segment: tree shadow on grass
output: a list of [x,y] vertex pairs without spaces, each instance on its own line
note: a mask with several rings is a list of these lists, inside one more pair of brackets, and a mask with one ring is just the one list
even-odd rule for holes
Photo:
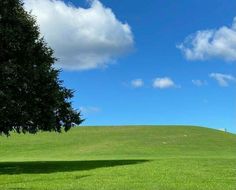
[[150,160],[93,160],[89,161],[45,161],[23,162],[0,162],[0,175],[27,174],[44,174],[60,172],[61,172],[84,171],[98,168],[102,168],[120,166],[138,164],[145,162],[147,162]]

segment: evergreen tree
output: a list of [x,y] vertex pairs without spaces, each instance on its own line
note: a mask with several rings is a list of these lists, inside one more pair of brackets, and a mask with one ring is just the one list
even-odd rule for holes
[[19,133],[24,132],[35,133],[39,131],[52,131],[61,132],[63,127],[66,132],[75,124],[79,124],[83,121],[80,116],[80,113],[72,109],[70,100],[73,96],[73,91],[62,86],[62,81],[58,79],[59,71],[52,66],[56,60],[53,55],[53,50],[48,46],[40,35],[39,29],[34,18],[27,12],[23,9],[23,3],[19,0],[1,0],[0,3],[0,134],[4,134],[8,135],[11,130]]

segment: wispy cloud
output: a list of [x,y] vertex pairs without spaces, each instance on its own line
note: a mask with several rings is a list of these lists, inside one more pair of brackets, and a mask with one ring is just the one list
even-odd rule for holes
[[236,82],[236,78],[233,76],[229,74],[215,73],[211,73],[209,76],[217,81],[220,86],[225,87],[229,86],[229,83],[234,82],[234,83]]
[[198,31],[194,34],[190,35],[185,39],[183,43],[182,43],[177,46],[183,53],[187,60],[204,60],[212,58],[219,58],[228,61],[236,61],[236,17],[235,17],[231,26],[230,27],[224,26],[216,30],[215,29],[209,30],[202,30]]
[[59,0],[24,0],[25,7],[28,11],[32,10],[32,14],[36,16],[42,35],[45,37],[46,41],[55,51],[55,56],[59,59],[57,65],[58,67],[69,70],[85,70],[104,67],[111,63],[120,56],[127,53],[132,49],[134,41],[133,40],[133,35],[130,27],[127,23],[123,23],[117,19],[115,15],[111,9],[106,7],[98,0],[89,0],[90,6],[89,8],[76,7],[71,4],[67,4],[63,1]]
[[135,79],[131,81],[131,86],[135,88],[139,88],[143,87],[144,83],[145,82],[141,79]]
[[203,80],[195,79],[191,81],[193,82],[192,83],[196,86],[198,86],[198,87],[207,85],[207,81]]
[[173,80],[171,78],[167,77],[162,77],[164,78],[158,78],[154,79],[153,84],[153,88],[157,88],[161,89],[172,88],[177,87],[177,86]]
[[83,114],[89,114],[101,112],[101,109],[99,107],[89,106],[82,106],[81,105],[80,110],[82,113]]

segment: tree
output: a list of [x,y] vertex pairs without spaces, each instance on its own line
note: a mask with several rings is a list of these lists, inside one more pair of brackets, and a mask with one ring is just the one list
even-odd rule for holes
[[82,121],[80,113],[72,109],[70,100],[73,96],[73,91],[62,86],[63,81],[59,80],[59,73],[61,72],[53,67],[56,59],[53,55],[53,50],[48,46],[40,35],[39,29],[34,18],[29,13],[25,11],[21,0],[1,0],[0,3],[0,134],[8,135],[12,131],[20,133],[35,133],[39,131],[52,131],[61,132],[62,128],[67,132],[75,123],[79,125]]

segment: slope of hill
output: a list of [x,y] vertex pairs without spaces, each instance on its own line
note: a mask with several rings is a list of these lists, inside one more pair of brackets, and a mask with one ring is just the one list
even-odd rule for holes
[[231,134],[207,128],[193,127],[179,127],[181,126],[163,127],[147,127],[132,127],[128,126],[126,127],[87,127],[73,128],[70,132],[61,134],[53,133],[42,133],[35,135],[23,135],[13,134],[8,138],[4,137],[0,137],[0,161],[9,161],[58,160],[76,160],[109,159],[128,159],[133,158],[148,159],[168,157],[235,157],[236,149],[235,150],[236,140],[236,135]]
[[74,128],[70,132],[61,134],[51,133],[42,133],[35,135],[22,135],[12,134],[9,138],[5,137],[0,137],[0,189],[79,189],[83,190],[100,189],[108,190],[122,189],[149,190],[155,189],[166,190],[183,190],[187,189],[196,190],[206,190],[210,189],[215,190],[235,190],[236,172],[235,173],[236,159],[236,135],[206,128],[186,126],[124,126],[122,127],[86,127]]

